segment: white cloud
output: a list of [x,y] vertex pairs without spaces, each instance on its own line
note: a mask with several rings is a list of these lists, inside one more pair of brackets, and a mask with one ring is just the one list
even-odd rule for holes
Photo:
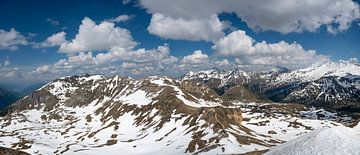
[[2,29],[0,29],[0,50],[4,49],[7,50],[13,50],[13,51],[17,50],[19,45],[27,45],[28,43],[27,39],[17,31],[13,28],[9,30],[11,31],[6,31]]
[[203,18],[195,19],[191,19],[189,20],[181,18],[175,18],[158,13],[153,14],[151,19],[150,24],[147,29],[149,33],[160,36],[160,37],[168,39],[182,40],[186,40],[199,41],[199,40],[212,41],[216,40],[223,36],[224,34],[222,30],[225,28],[225,24],[219,20],[219,18],[215,15]]
[[67,75],[87,73],[106,74],[122,74],[126,73],[127,75],[136,73],[136,75],[145,74],[147,75],[152,74],[159,74],[164,73],[163,70],[171,70],[175,63],[178,62],[178,58],[170,55],[170,50],[167,44],[162,46],[159,46],[155,49],[144,49],[130,50],[123,48],[117,47],[113,47],[111,50],[94,55],[90,52],[82,52],[73,55],[69,55],[68,58],[59,60],[59,61],[52,65],[46,66],[41,66],[32,72],[34,74],[48,73],[49,72],[54,75]]
[[1,74],[0,77],[5,78],[3,79],[12,78],[17,78],[21,76],[20,73],[16,70],[7,70],[7,73],[6,71]]
[[45,73],[49,71],[50,67],[49,65],[45,65],[41,66],[37,68],[36,68],[35,72],[38,73]]
[[39,47],[49,47],[58,46],[66,42],[65,35],[66,37],[66,33],[62,31],[63,32],[59,32],[52,35],[47,38],[44,42],[40,43]]
[[[331,33],[339,31],[339,32],[347,30],[350,26],[352,22],[360,18],[359,5],[351,0],[319,0],[315,1],[309,0],[294,1],[280,0],[274,0],[270,1],[265,1],[266,4],[260,5],[255,1],[243,4],[241,9],[236,9],[235,11],[239,17],[245,21],[252,29],[271,30],[277,31],[282,33],[299,32],[307,31],[314,32],[323,25],[330,27],[332,31],[328,31]],[[246,9],[244,8],[254,8],[252,9]],[[338,25],[335,27],[332,25]]]
[[241,30],[237,30],[229,34],[225,37],[222,38],[218,41],[217,41],[213,47],[214,49],[218,54],[227,56],[232,55],[236,55],[240,52],[244,53],[249,52],[250,52],[250,48],[252,48],[254,40],[250,37],[251,36],[246,35],[246,32]]
[[79,27],[79,32],[72,41],[63,43],[60,46],[59,51],[63,53],[74,53],[90,51],[97,51],[108,50],[114,47],[120,47],[128,49],[132,49],[137,43],[133,41],[133,39],[129,31],[125,29],[119,27],[115,27],[115,23],[104,21],[97,25],[94,21],[89,18],[85,17],[82,21],[81,25]]
[[22,78],[23,76],[22,74],[17,67],[10,67],[10,60],[5,60],[4,62],[0,62],[0,80],[3,80],[8,79],[6,80],[17,78]]
[[182,72],[187,72],[191,70],[193,71],[196,70],[202,70],[211,68],[214,64],[213,60],[211,60],[207,54],[203,53],[204,52],[200,50],[196,50],[191,54],[183,57],[179,63],[173,66],[173,70],[181,71]]
[[108,53],[100,53],[96,55],[96,59],[98,63],[102,63],[116,61],[120,61],[118,60],[124,61],[140,63],[156,62],[174,60],[175,57],[171,56],[170,55],[170,51],[168,45],[163,45],[165,46],[160,46],[156,49],[147,50],[143,48],[131,51],[127,50],[123,48],[115,47],[111,49]]
[[264,41],[260,42],[256,42],[249,36],[247,36],[245,32],[241,30],[238,30],[231,33],[225,37],[216,42],[213,48],[216,54],[220,56],[235,57],[236,64],[255,65],[278,64],[286,65],[287,64],[307,64],[312,63],[318,59],[319,57],[314,50],[305,50],[300,44],[294,43],[290,44],[284,41],[281,41],[277,43],[268,43]]
[[207,63],[209,59],[208,55],[204,53],[203,54],[201,50],[195,50],[193,53],[193,54],[185,56],[182,60],[181,62],[185,64],[200,64]]
[[10,60],[5,60],[4,62],[4,66],[9,66],[10,64]]
[[124,22],[128,21],[134,17],[133,15],[129,15],[123,14],[124,15],[120,15],[115,18],[108,20],[111,22],[115,22],[116,23],[120,22]]
[[47,22],[54,26],[59,26],[60,24],[60,22],[51,18],[47,18],[46,22]]
[[225,67],[229,65],[230,63],[227,59],[223,59],[223,60],[214,61],[216,62],[214,64],[218,67]]
[[211,15],[217,15],[221,13],[235,13],[242,21],[246,22],[248,26],[254,30],[271,30],[283,33],[297,32],[301,32],[305,31],[314,32],[323,25],[328,26],[329,33],[335,33],[347,30],[350,26],[352,22],[358,20],[360,17],[359,5],[355,2],[351,0],[297,0],[293,1],[285,0],[250,1],[232,0],[220,1],[212,0],[141,0],[140,5],[147,9],[149,13],[154,14],[160,13],[166,16],[177,19],[182,18],[185,20],[193,20],[207,18]]
[[122,0],[122,3],[125,5],[130,3],[132,1],[130,0]]
[[125,69],[136,68],[137,67],[136,63],[123,62],[121,65],[121,67]]

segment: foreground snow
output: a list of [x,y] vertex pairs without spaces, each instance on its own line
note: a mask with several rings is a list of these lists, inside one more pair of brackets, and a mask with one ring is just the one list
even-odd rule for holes
[[334,154],[341,155],[356,155],[360,154],[360,131],[351,128],[341,127],[325,128],[319,129],[309,133],[290,141],[272,148],[265,154],[270,155],[288,154],[295,155],[320,155],[318,154],[330,155]]

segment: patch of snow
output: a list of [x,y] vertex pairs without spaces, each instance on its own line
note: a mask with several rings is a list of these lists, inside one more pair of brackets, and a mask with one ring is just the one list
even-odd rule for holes
[[127,104],[132,104],[140,106],[145,105],[147,105],[151,103],[152,102],[152,98],[148,97],[147,93],[144,91],[139,89],[139,90],[136,91],[132,93],[120,96],[119,97],[114,99],[114,101],[120,101]]
[[104,78],[102,75],[92,75],[87,77],[86,76],[80,77],[79,80],[81,84],[92,80],[94,84],[94,82],[100,80]]

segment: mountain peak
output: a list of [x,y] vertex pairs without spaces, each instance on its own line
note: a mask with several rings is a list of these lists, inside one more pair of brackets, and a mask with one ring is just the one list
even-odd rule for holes
[[276,66],[270,70],[270,73],[287,73],[291,71],[287,68],[286,67],[277,65],[278,66]]

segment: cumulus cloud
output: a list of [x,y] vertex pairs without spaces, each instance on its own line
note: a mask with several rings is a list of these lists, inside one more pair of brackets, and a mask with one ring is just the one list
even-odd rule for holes
[[[274,30],[282,33],[299,32],[307,31],[314,32],[323,25],[329,27],[328,31],[331,33],[344,31],[348,29],[353,21],[358,20],[360,17],[359,5],[351,0],[320,0],[316,1],[306,0],[293,1],[279,0],[272,0],[264,2],[267,4],[259,5],[254,1],[244,4],[241,9],[236,9],[235,11],[239,17],[245,21],[251,28],[256,29],[258,28],[262,30]],[[255,10],[244,9],[253,7]],[[263,5],[267,6],[269,7],[263,7]]]
[[[217,15],[221,13],[234,13],[251,28],[257,31],[263,31],[270,30],[283,33],[300,32],[306,31],[310,32],[314,32],[323,25],[327,26],[330,33],[335,33],[344,31],[348,29],[353,21],[359,20],[360,16],[359,5],[351,0],[297,0],[293,1],[283,0],[251,1],[229,0],[225,1],[203,0],[140,0],[140,5],[147,9],[149,13],[154,14],[160,13],[175,19],[179,19],[183,18],[186,21],[196,20],[209,17],[209,15]],[[170,23],[162,23],[165,24],[172,24]]]
[[64,43],[66,43],[66,38],[65,40],[66,33],[62,31],[63,32],[59,32],[54,34],[50,36],[43,42],[38,45],[40,47],[49,47],[58,46]]
[[17,31],[13,28],[9,30],[11,31],[5,31],[7,30],[0,29],[0,50],[4,49],[6,50],[10,50],[14,51],[17,50],[19,45],[27,45],[28,43],[27,39]]
[[191,54],[187,55],[182,58],[176,65],[172,66],[174,71],[175,70],[182,72],[185,72],[199,70],[204,70],[209,69],[217,66],[214,66],[215,64],[216,59],[213,59],[208,55],[202,51],[200,50],[196,50]]
[[129,31],[125,29],[119,27],[115,27],[114,23],[106,21],[101,22],[100,24],[96,24],[91,18],[85,17],[82,21],[81,25],[79,26],[79,30],[77,34],[74,39],[69,42],[65,42],[60,45],[59,51],[63,53],[74,53],[90,51],[97,51],[108,50],[114,47],[119,47],[129,49],[133,48],[137,43],[133,39]]
[[281,41],[277,43],[268,43],[264,41],[260,42],[256,42],[242,30],[238,30],[231,33],[225,37],[220,39],[212,48],[214,49],[216,54],[220,56],[231,56],[236,58],[235,60],[237,64],[263,65],[274,64],[280,64],[284,65],[289,64],[308,64],[314,62],[319,57],[314,50],[306,50],[299,44],[295,42],[293,43],[288,43],[284,41]]
[[144,48],[130,50],[128,49],[118,47],[114,47],[108,51],[99,53],[95,55],[91,52],[82,52],[73,55],[69,55],[67,59],[62,59],[52,65],[47,65],[38,67],[37,69],[33,71],[33,74],[40,73],[51,73],[55,75],[72,75],[73,72],[78,74],[85,73],[110,74],[128,74],[126,75],[134,74],[138,75],[143,74],[149,75],[150,74],[161,74],[166,69],[170,69],[177,61],[178,63],[178,58],[170,55],[170,50],[168,45],[163,45],[153,49],[142,49]]
[[40,73],[45,73],[49,71],[50,67],[49,65],[42,65],[44,66],[37,67],[35,71],[33,72]]
[[169,59],[173,59],[173,58],[170,54],[169,47],[166,45],[162,46],[160,46],[156,49],[147,50],[143,48],[131,51],[129,51],[123,48],[115,47],[111,49],[108,53],[101,53],[96,56],[96,58],[100,63],[112,61],[118,61],[118,60],[134,62],[141,63],[156,61],[160,61]]
[[237,30],[222,38],[218,41],[217,41],[213,47],[213,48],[218,54],[228,56],[233,55],[237,55],[241,52],[244,53],[249,54],[250,50],[250,49],[253,45],[254,41],[250,36],[246,35],[246,32],[241,30]]
[[223,59],[221,60],[215,61],[215,63],[214,64],[219,67],[225,67],[229,65],[230,63],[227,59]]
[[207,17],[197,19],[193,19],[175,18],[159,13],[153,14],[151,19],[150,24],[147,29],[149,33],[160,36],[160,37],[168,39],[183,40],[188,40],[197,41],[201,40],[208,41],[213,41],[218,39],[224,35],[223,30],[226,24],[220,21],[218,17],[214,15]]
[[204,53],[203,54],[201,50],[195,50],[193,53],[193,54],[185,56],[182,60],[182,63],[187,64],[198,64],[207,63],[209,59],[208,55]]

